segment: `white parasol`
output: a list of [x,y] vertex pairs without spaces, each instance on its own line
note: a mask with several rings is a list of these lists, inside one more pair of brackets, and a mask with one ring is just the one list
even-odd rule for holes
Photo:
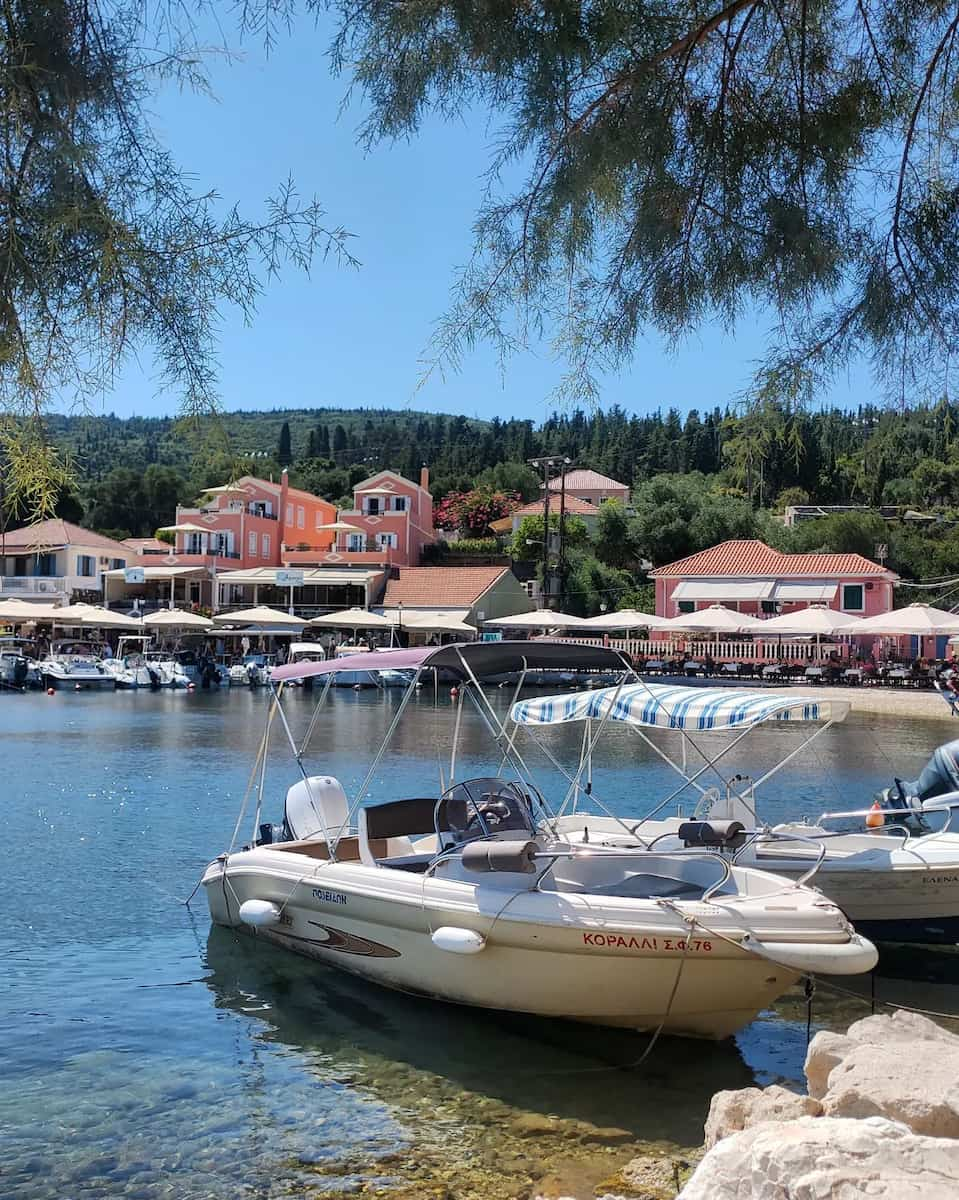
[[511,629],[573,629],[585,632],[591,628],[585,620],[565,613],[544,609],[501,618],[487,619],[484,624]]
[[143,625],[148,628],[167,629],[199,629],[206,630],[213,627],[213,621],[199,614],[180,610],[161,610],[143,618]]
[[258,606],[251,609],[220,613],[214,616],[213,620],[216,625],[225,625],[272,629],[283,627],[293,630],[304,629],[310,622],[286,612],[266,606]]
[[394,629],[394,623],[380,615],[361,608],[354,608],[321,615],[312,619],[310,623],[313,626],[324,626],[333,628],[352,629]]
[[663,631],[690,632],[704,632],[736,634],[747,632],[760,632],[767,623],[748,614],[736,612],[717,603],[708,607],[692,613],[684,613],[663,622],[658,628]]

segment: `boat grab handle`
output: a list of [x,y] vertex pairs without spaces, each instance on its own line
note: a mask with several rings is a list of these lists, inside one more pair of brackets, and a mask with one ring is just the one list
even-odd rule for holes
[[804,886],[819,870],[826,856],[826,846],[822,839],[789,833],[779,833],[765,829],[756,832],[734,855],[732,861],[736,863],[747,848],[761,841],[779,841],[789,843],[805,843],[814,847],[818,852],[814,864],[796,880],[796,887]]

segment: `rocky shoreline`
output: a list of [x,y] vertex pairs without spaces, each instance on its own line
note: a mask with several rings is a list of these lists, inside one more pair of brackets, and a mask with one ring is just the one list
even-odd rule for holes
[[705,1144],[699,1160],[638,1156],[604,1184],[602,1200],[865,1200],[953,1200],[959,1195],[959,1037],[919,1014],[899,1010],[891,1016],[871,1016],[856,1022],[843,1034],[821,1031],[810,1042],[804,1068],[808,1092],[802,1095],[777,1085],[720,1092],[713,1097],[705,1127]]

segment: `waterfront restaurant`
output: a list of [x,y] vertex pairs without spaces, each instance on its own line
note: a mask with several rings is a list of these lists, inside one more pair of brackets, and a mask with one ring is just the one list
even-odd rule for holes
[[655,583],[657,616],[672,617],[717,604],[762,618],[795,611],[815,603],[858,617],[870,617],[892,610],[897,573],[856,553],[785,554],[758,540],[731,540],[653,570],[650,574]]

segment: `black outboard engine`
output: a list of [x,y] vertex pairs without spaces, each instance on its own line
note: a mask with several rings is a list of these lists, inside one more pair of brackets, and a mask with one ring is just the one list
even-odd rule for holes
[[14,686],[22,689],[26,686],[28,674],[28,663],[25,657],[19,656],[15,661],[13,669],[13,682]]
[[923,832],[928,831],[928,826],[920,812],[925,802],[953,792],[959,792],[959,738],[937,748],[917,779],[909,781],[896,778],[892,787],[883,790],[875,797],[881,808],[888,810],[911,809],[916,815],[889,815],[889,823],[900,823]]

